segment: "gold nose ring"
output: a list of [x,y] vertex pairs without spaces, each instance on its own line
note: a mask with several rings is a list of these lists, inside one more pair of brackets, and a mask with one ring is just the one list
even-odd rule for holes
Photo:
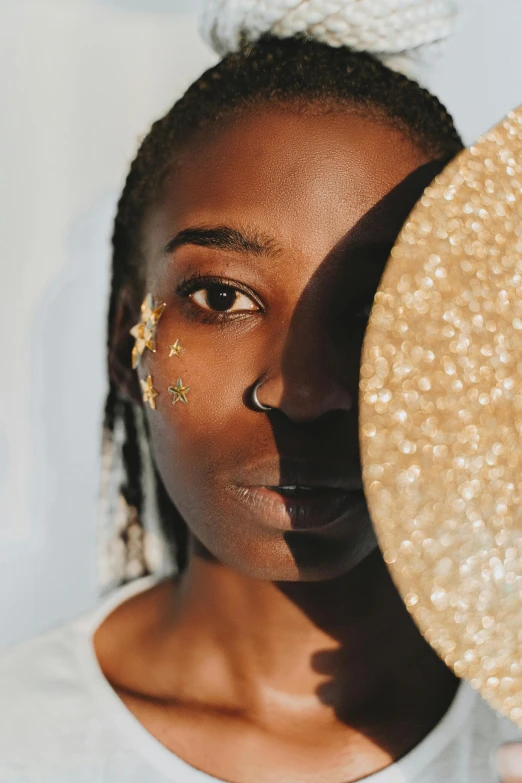
[[261,403],[258,398],[258,393],[257,395],[258,390],[265,381],[262,380],[255,384],[253,389],[251,397],[253,405],[256,410],[263,411],[269,411],[273,409],[269,406],[266,406]]

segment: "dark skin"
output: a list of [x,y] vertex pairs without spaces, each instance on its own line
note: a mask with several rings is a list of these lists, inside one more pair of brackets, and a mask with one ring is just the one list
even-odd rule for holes
[[[94,637],[98,658],[107,680],[149,732],[188,763],[226,781],[245,783],[273,780],[304,783],[350,783],[384,768],[418,744],[447,711],[458,683],[417,632],[393,585],[379,553],[364,499],[358,450],[357,395],[360,355],[367,313],[390,249],[412,205],[442,165],[389,125],[342,110],[337,113],[296,112],[287,107],[267,107],[223,121],[211,132],[200,133],[184,148],[144,226],[144,250],[147,261],[145,292],[167,304],[157,330],[157,354],[146,353],[138,369],[139,379],[151,374],[159,395],[155,412],[146,406],[153,453],[164,484],[191,529],[189,568],[176,583],[166,581],[121,605],[102,625]],[[113,340],[112,369],[125,394],[140,400],[136,377],[128,368],[128,331],[138,312],[122,308]],[[208,230],[227,227],[255,239],[259,246],[225,248],[224,233],[181,235],[186,242],[164,252],[178,232],[193,228]],[[217,300],[214,276],[239,289],[230,298],[234,315],[225,320],[207,307]],[[266,486],[320,483],[319,499],[288,497]],[[188,405],[172,404],[166,388],[180,376],[190,388]],[[252,386],[265,377],[258,399],[273,410],[262,414],[250,405]],[[179,285],[194,273],[205,276],[188,292]],[[178,338],[186,351],[170,359],[168,346]]]

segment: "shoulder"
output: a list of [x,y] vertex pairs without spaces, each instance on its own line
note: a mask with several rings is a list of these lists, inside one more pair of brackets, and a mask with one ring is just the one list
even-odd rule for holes
[[[64,681],[73,676],[77,669],[75,652],[78,639],[77,620],[20,643],[13,644],[0,652],[0,680],[2,693],[16,692],[20,696],[22,692],[33,690],[35,696],[41,695],[43,689],[40,687],[44,681],[48,686],[56,681]],[[0,712],[6,706],[3,699],[0,703]]]
[[82,665],[82,646],[86,645],[87,636],[82,632],[82,623],[77,620],[24,642],[9,647],[0,654],[0,777],[0,781],[5,780],[5,770],[12,766],[14,770],[25,767],[30,757],[45,767],[46,758],[56,754],[59,747],[77,743],[81,726],[85,727],[93,715],[92,699]]
[[498,713],[482,698],[478,692],[473,690],[470,685],[463,683],[462,687],[468,691],[471,708],[463,727],[471,742],[480,743],[485,740],[497,739],[501,742],[513,740],[522,740],[522,732],[509,720]]
[[475,706],[471,713],[468,727],[469,740],[473,745],[477,747],[494,743],[500,744],[511,741],[522,741],[522,731],[512,722],[498,713],[475,691]]
[[447,744],[439,759],[440,766],[439,773],[452,779],[451,775],[464,782],[471,780],[477,783],[491,779],[491,762],[496,749],[503,743],[513,741],[522,741],[522,732],[511,722],[497,713],[469,684],[462,682],[461,687],[461,714],[454,723],[446,727],[448,730],[446,738]]
[[79,656],[79,630],[75,622],[8,648],[0,654],[0,781],[25,780],[22,774],[39,769],[43,774],[53,757],[58,757],[60,747],[77,746],[80,738],[78,727],[89,721],[92,713],[91,700],[82,674]]
[[[521,734],[513,724],[498,715],[467,682],[461,681],[452,704],[441,720],[428,736],[398,763],[401,780],[421,783],[491,783],[492,777],[491,760],[497,747],[506,741],[522,739]],[[381,782],[377,775],[375,783]],[[383,782],[389,778],[383,776]]]
[[110,689],[99,670],[93,644],[93,635],[100,622],[126,599],[149,586],[147,579],[117,590],[96,609],[48,632],[0,651],[0,783],[32,783],[36,781],[73,781],[77,783],[91,783],[99,778],[97,771],[107,754],[120,745],[118,728],[111,718],[111,703],[107,693]]

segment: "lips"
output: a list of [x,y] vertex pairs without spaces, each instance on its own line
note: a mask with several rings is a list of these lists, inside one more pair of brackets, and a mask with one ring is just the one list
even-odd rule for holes
[[316,456],[312,459],[292,459],[284,457],[279,457],[243,467],[240,474],[234,477],[234,483],[240,486],[248,486],[318,488],[335,489],[344,490],[349,492],[362,490],[362,481],[360,463],[357,457],[349,463]]
[[361,480],[359,463],[355,466],[327,460],[298,461],[280,458],[245,468],[237,481],[227,486],[232,495],[250,510],[264,524],[279,530],[316,530],[338,526],[366,506]]

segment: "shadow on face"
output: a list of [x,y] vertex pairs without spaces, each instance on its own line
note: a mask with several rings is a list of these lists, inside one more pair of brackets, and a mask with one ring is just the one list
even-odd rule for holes
[[[317,471],[323,481],[349,490],[345,512],[328,525],[326,513],[313,520],[308,531],[305,519],[298,532],[291,530],[284,534],[292,553],[301,579],[328,578],[346,573],[374,549],[376,543],[364,498],[359,502],[362,483],[358,433],[358,405],[360,361],[363,339],[374,296],[388,258],[400,229],[424,188],[442,168],[440,161],[432,161],[416,168],[366,212],[325,257],[303,291],[295,308],[287,334],[283,356],[281,395],[277,409],[268,414],[280,455],[301,453],[318,462]],[[328,572],[320,572],[319,560],[328,564]],[[281,459],[281,475],[285,476],[286,462]],[[297,432],[300,439],[296,450],[294,438]],[[294,428],[288,426],[288,421],[299,422]],[[289,466],[287,479],[290,484],[292,470]],[[304,337],[309,350],[302,351]]]
[[[190,529],[199,551],[247,575],[272,581],[323,580],[345,575],[376,547],[363,493],[358,445],[357,398],[361,346],[369,310],[388,255],[404,221],[422,191],[442,167],[441,161],[432,161],[398,130],[347,111],[308,114],[281,107],[231,117],[212,132],[201,133],[179,153],[159,201],[146,222],[144,248],[148,264],[146,290],[167,304],[157,334],[158,350],[140,365],[140,378],[151,372],[158,395],[156,412],[147,411],[153,454],[164,485]],[[189,405],[174,404],[167,390],[179,377],[190,389]],[[252,389],[260,381],[259,400],[272,410],[260,412],[252,403]],[[171,358],[167,346],[179,339],[185,351]]]

